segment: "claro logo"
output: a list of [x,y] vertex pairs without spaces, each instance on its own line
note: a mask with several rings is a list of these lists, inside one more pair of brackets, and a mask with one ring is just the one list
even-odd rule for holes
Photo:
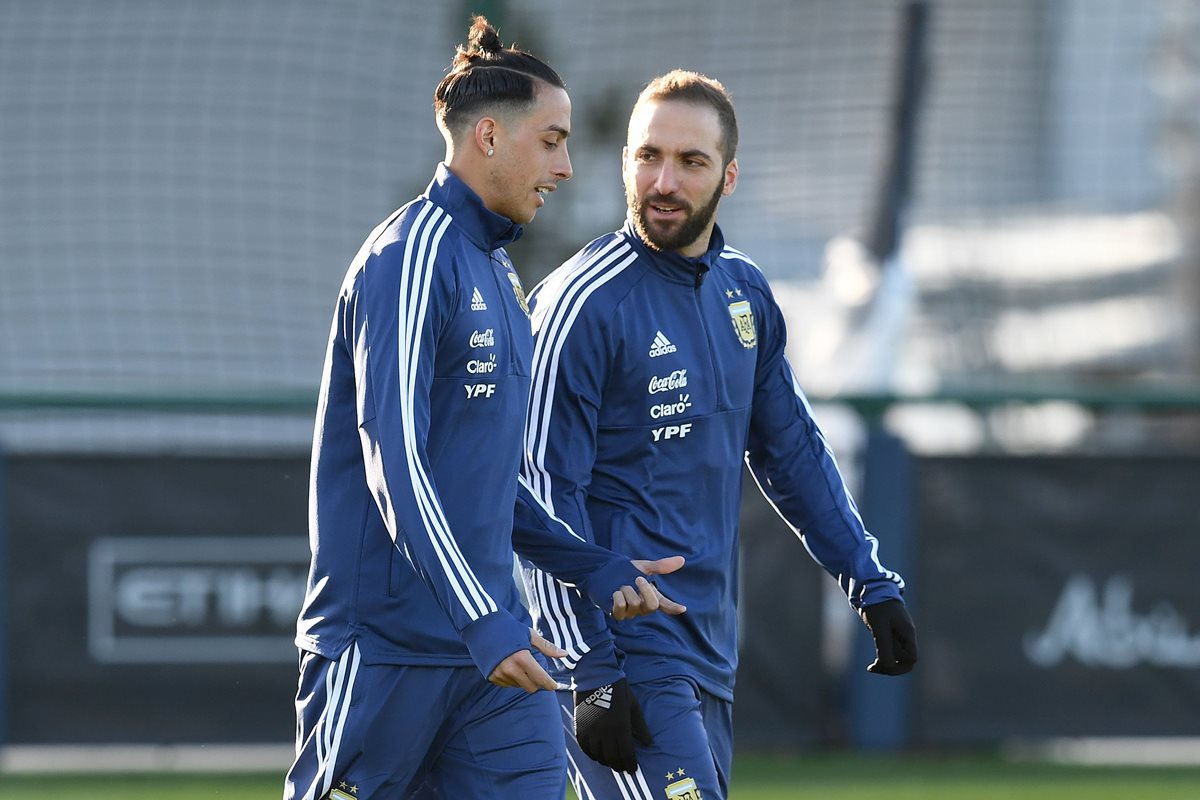
[[304,537],[190,537],[102,538],[93,543],[89,553],[89,651],[95,660],[108,663],[251,662],[294,661],[295,621],[305,593],[308,559]]

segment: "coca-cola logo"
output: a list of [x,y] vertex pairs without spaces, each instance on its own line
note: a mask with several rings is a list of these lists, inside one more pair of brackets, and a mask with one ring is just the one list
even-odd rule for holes
[[687,386],[686,369],[679,369],[673,371],[668,375],[660,377],[658,376],[651,377],[648,387],[649,394],[654,394],[676,390]]
[[495,342],[493,329],[489,328],[481,332],[477,330],[473,332],[470,338],[470,348],[490,347],[494,346]]

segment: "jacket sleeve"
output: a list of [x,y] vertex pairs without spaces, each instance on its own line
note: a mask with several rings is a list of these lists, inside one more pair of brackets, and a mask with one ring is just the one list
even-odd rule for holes
[[583,539],[552,513],[532,491],[522,475],[519,479],[513,531],[514,550],[526,561],[568,587],[575,588],[596,607],[606,610],[611,608],[613,594],[624,585],[632,585],[642,573],[626,557]]
[[877,555],[878,541],[867,530],[840,473],[832,452],[813,418],[811,408],[785,356],[786,331],[781,313],[768,289],[762,288],[760,344],[746,459],[759,487],[783,519],[791,525],[812,556],[838,583],[855,609],[902,596],[904,583],[900,575],[882,566]]
[[[597,415],[604,383],[605,355],[599,331],[579,318],[578,308],[563,299],[569,295],[547,298],[542,291],[532,296],[535,342],[530,405],[527,419],[524,478],[545,509],[589,543],[595,542],[585,503],[595,456]],[[542,634],[569,653],[560,663],[571,671],[575,687],[588,688],[606,685],[622,677],[606,617],[575,588],[560,582],[525,559],[522,570],[532,615]]]
[[450,219],[438,208],[428,203],[413,222],[408,237],[368,256],[354,312],[354,358],[359,414],[359,430],[367,481],[388,531],[458,631],[480,671],[487,677],[504,658],[531,645],[528,628],[496,603],[472,568],[473,541],[457,538],[447,522],[426,449],[431,414],[430,401],[439,331],[449,314],[454,295],[451,273],[448,254],[439,255],[439,245]]

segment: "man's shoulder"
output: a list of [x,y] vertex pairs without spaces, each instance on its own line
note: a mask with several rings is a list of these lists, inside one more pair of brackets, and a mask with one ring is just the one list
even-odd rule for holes
[[720,261],[725,268],[749,278],[762,279],[762,270],[754,260],[744,252],[726,244],[719,254]]
[[592,240],[541,282],[535,291],[535,301],[543,307],[569,304],[579,309],[608,304],[609,300],[624,293],[640,273],[629,268],[637,260],[639,252],[623,231],[615,231]]
[[424,196],[419,196],[395,211],[377,230],[377,250],[400,243],[406,244],[412,239],[414,247],[424,241],[427,249],[433,242],[456,236],[456,229],[451,215],[446,209]]
[[383,266],[390,265],[398,268],[403,262],[410,261],[415,265],[445,262],[459,250],[454,243],[460,238],[451,216],[446,210],[424,196],[414,199],[398,209],[377,225],[365,240],[354,261],[360,268],[370,262]]

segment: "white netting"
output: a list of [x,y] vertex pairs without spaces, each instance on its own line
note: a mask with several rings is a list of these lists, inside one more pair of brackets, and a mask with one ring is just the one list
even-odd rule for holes
[[[294,2],[49,0],[0,6],[0,396],[30,398],[76,394],[177,399],[192,397],[304,398],[314,397],[333,296],[346,263],[378,220],[422,189],[444,148],[432,120],[431,95],[467,25],[461,4],[309,0]],[[964,381],[1049,373],[1126,377],[1180,370],[1193,337],[1200,160],[1200,1],[1020,0],[1013,2],[930,2],[928,68],[901,259],[908,267],[917,303],[893,325],[857,328],[895,339],[899,371]],[[740,186],[720,211],[729,239],[754,255],[790,306],[796,348],[832,329],[811,324],[839,298],[813,291],[825,264],[854,249],[828,244],[863,233],[881,181],[904,4],[890,0],[765,0],[753,3],[670,0],[512,0],[488,4],[504,38],[530,48],[562,73],[573,97],[572,178],[512,251],[527,282],[534,282],[590,238],[619,225],[625,212],[618,165],[628,111],[643,83],[677,65],[713,74],[732,90],[741,122]],[[0,438],[13,448],[302,447],[310,434],[309,414],[213,414],[148,416],[134,409],[64,412],[32,404],[0,414]],[[1087,324],[1137,327],[1137,336],[1063,337]],[[807,381],[821,391],[815,366]]]

